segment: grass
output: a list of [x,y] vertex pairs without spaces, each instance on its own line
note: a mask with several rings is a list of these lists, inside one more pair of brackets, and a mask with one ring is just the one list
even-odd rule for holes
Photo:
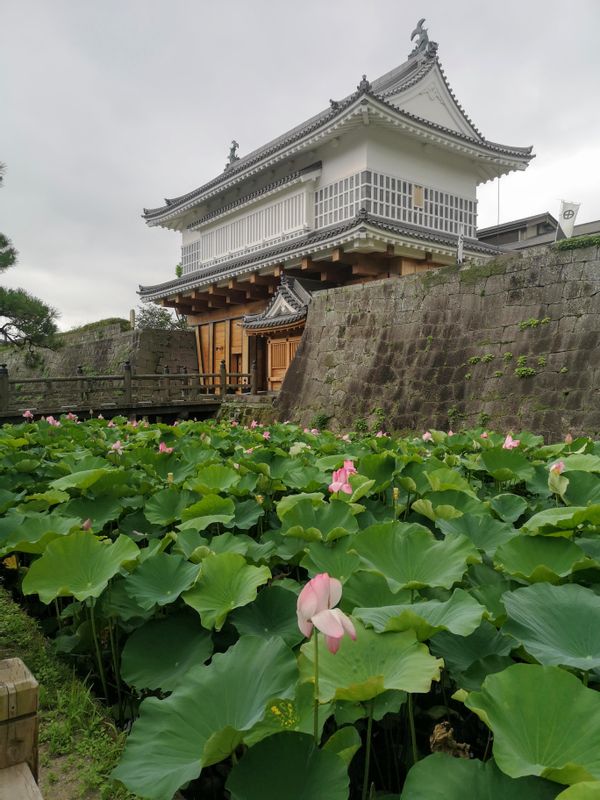
[[[14,602],[6,590],[0,586],[0,658],[19,657],[25,662],[40,684],[40,761],[43,776],[42,785],[45,800],[55,798],[79,798],[105,800],[131,800],[135,797],[109,780],[108,775],[117,762],[124,746],[124,734],[120,734],[107,718],[101,705],[93,696],[89,687],[73,673],[72,669],[55,656],[36,623]],[[63,781],[68,784],[68,792],[60,788]]]

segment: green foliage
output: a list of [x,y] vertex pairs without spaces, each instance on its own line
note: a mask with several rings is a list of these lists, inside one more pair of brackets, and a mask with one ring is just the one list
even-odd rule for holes
[[481,361],[484,363],[489,363],[493,360],[495,356],[492,354],[487,353],[483,357],[482,355]]
[[55,350],[58,345],[56,321],[58,312],[22,289],[8,289],[0,286],[0,343],[18,346],[37,347],[47,347]]
[[553,244],[554,249],[561,251],[563,251],[584,248],[600,245],[600,235],[597,234],[593,235],[573,237],[561,240]]
[[535,376],[537,373],[534,368],[523,366],[515,368],[514,372],[515,376],[519,378],[526,378]]
[[508,362],[513,359],[513,353],[508,351],[503,354],[503,360],[506,362]]
[[330,420],[332,415],[322,412],[316,415],[315,415],[310,423],[310,429],[325,430]]
[[[90,420],[78,425],[64,418],[59,429],[40,421],[0,429],[0,547],[2,577],[41,615],[57,649],[88,673],[123,726],[132,726],[125,755],[114,775],[140,797],[168,800],[189,781],[185,792],[208,798],[282,795],[280,780],[293,791],[316,780],[329,798],[363,782],[364,752],[352,759],[371,726],[378,769],[367,776],[380,796],[435,797],[475,796],[551,798],[544,776],[565,782],[597,779],[597,736],[600,641],[597,634],[600,507],[600,444],[589,439],[547,445],[531,433],[512,431],[520,446],[504,449],[505,433],[481,432],[488,420],[482,411],[479,428],[451,436],[432,429],[432,439],[355,436],[344,439],[326,430],[314,435],[293,424],[269,426],[270,435],[223,420],[132,428],[125,420]],[[335,656],[319,634],[317,745],[313,741],[314,639],[307,642],[297,623],[297,597],[308,578],[325,572],[342,582],[341,610],[354,620],[357,641],[344,637]],[[411,767],[412,741],[409,718],[415,721],[417,755],[425,756],[435,724],[447,720],[473,753],[473,761],[435,756]],[[65,718],[77,726],[77,707],[86,703],[78,690],[70,701],[67,680],[55,723],[44,735],[55,751],[74,746]],[[351,460],[357,472],[349,477],[351,494],[329,492],[333,472]],[[484,759],[493,732],[495,763]],[[550,466],[563,461],[560,487]],[[174,449],[168,457],[156,451],[161,440]],[[265,782],[265,760],[279,777]],[[123,454],[115,457],[110,445],[124,442]],[[86,754],[91,763],[94,749],[87,738]],[[448,418],[458,420],[461,412],[453,406]],[[120,797],[114,783],[105,797]]]
[[142,330],[187,330],[187,325],[185,317],[175,315],[168,309],[148,302],[148,304],[139,306],[136,310],[136,328]]
[[542,368],[546,366],[547,364],[547,360],[545,356],[539,356],[537,360],[537,365]]
[[479,363],[482,359],[482,357],[478,356],[473,356],[469,358],[468,357],[467,363],[470,365],[475,365]]
[[368,432],[369,426],[367,420],[363,418],[359,418],[355,420],[353,427],[355,431],[360,434],[364,434]]
[[517,367],[522,367],[526,366],[527,360],[527,356],[523,355],[522,355],[517,358]]
[[183,268],[181,263],[178,263],[175,268],[175,274],[177,278],[181,278],[183,274]]

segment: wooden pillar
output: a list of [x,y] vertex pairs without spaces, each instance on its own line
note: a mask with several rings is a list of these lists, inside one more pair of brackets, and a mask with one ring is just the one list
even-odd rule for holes
[[[26,764],[36,780],[38,775],[38,683],[20,658],[10,658],[0,661],[0,776],[2,771],[20,764]],[[23,796],[15,793],[14,798]]]
[[8,378],[9,380],[8,370],[6,364],[0,364],[0,411],[7,411],[9,403],[9,387]]
[[132,402],[132,372],[131,363],[127,360],[123,365],[124,372],[123,373],[123,386],[124,392],[123,399],[126,404],[130,406]]

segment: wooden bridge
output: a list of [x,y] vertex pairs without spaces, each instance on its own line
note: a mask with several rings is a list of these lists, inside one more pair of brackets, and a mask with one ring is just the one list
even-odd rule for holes
[[69,412],[82,416],[92,415],[163,418],[170,418],[183,415],[205,418],[215,413],[225,396],[229,394],[257,392],[257,369],[254,361],[249,373],[227,372],[225,362],[221,360],[219,372],[211,373],[189,372],[135,373],[129,361],[124,363],[122,374],[86,376],[80,366],[75,376],[19,378],[10,378],[6,364],[0,364],[0,421],[22,421],[23,412],[28,409],[37,416],[59,415]]

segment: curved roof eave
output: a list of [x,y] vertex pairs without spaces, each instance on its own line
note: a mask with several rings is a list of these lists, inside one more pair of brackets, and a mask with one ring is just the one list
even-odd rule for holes
[[[314,231],[304,237],[292,240],[265,250],[225,261],[202,270],[173,280],[152,286],[140,286],[138,292],[142,300],[149,301],[158,300],[175,294],[192,290],[202,285],[207,285],[226,278],[232,278],[247,272],[255,271],[282,261],[287,257],[297,257],[314,251],[314,246],[331,247],[339,245],[339,239],[350,240],[358,234],[369,233],[375,235],[388,233],[392,235],[401,236],[413,241],[415,247],[424,246],[430,243],[446,249],[456,248],[457,236],[450,234],[438,233],[406,224],[397,224],[369,214],[359,213],[358,216],[344,223]],[[465,238],[464,243],[465,252],[487,256],[495,255],[504,252],[502,249],[474,239]]]

